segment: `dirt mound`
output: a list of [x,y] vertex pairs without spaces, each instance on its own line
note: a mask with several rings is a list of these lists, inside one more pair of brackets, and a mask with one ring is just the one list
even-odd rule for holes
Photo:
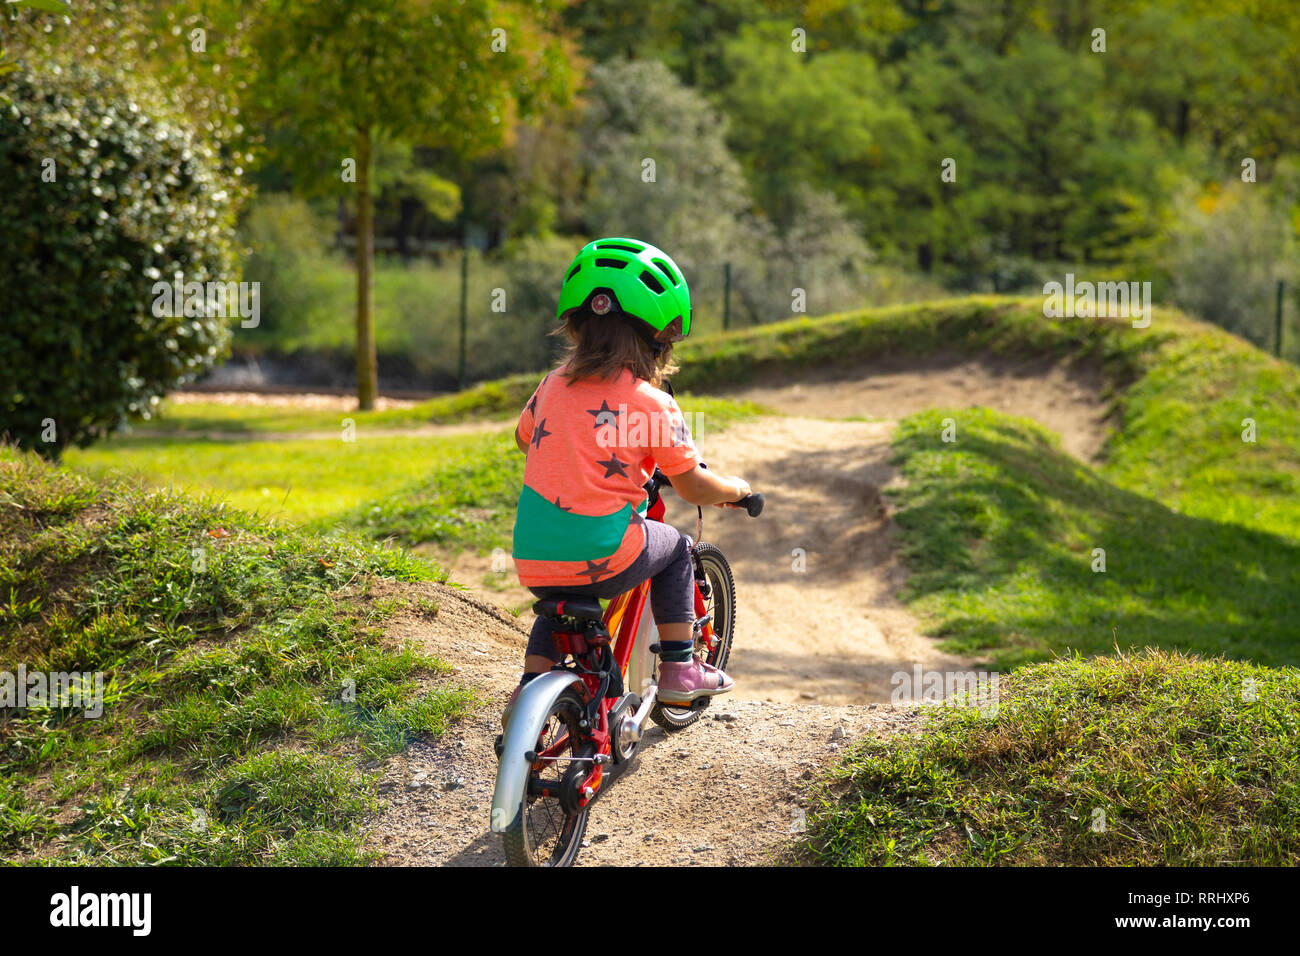
[[796,381],[788,376],[769,376],[748,387],[729,393],[728,397],[755,401],[789,415],[839,419],[860,417],[871,420],[894,421],[928,408],[985,406],[1005,413],[1031,418],[1061,436],[1063,449],[1081,459],[1092,460],[1101,449],[1107,434],[1101,372],[1099,366],[1082,362],[1066,367],[1047,358],[1009,359],[990,356],[972,358],[959,353],[941,353],[922,359],[899,359],[862,364],[852,368],[802,374]]

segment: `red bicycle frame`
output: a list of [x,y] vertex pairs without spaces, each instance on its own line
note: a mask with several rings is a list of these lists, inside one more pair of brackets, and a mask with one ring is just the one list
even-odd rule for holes
[[[621,675],[623,688],[643,693],[649,676],[643,673],[649,653],[651,630],[644,622],[651,582],[647,580],[611,600],[603,616],[606,631],[611,635],[613,660]],[[586,732],[594,744],[596,755],[610,757],[612,748],[608,714],[620,698],[603,696],[598,702],[592,727]],[[569,631],[557,631],[553,634],[559,651],[580,661],[586,657],[593,643],[588,637]],[[595,760],[590,774],[578,784],[579,807],[584,807],[597,797],[604,779],[605,761]],[[706,607],[697,576],[694,586],[694,606],[696,621],[702,621],[701,635],[710,651],[716,644],[711,620],[706,620]],[[590,667],[584,667],[580,674],[589,704],[601,691],[601,677]],[[546,760],[562,757],[570,747],[567,732],[538,755],[537,769]],[[666,509],[661,497],[647,509],[647,520],[662,521]],[[633,667],[634,650],[641,650],[639,666]],[[642,685],[635,688],[628,687],[633,680]]]

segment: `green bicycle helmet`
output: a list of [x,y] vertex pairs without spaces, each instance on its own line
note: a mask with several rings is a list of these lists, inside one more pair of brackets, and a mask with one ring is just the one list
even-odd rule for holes
[[636,239],[615,237],[595,240],[582,248],[566,271],[557,309],[557,317],[564,318],[571,311],[587,305],[596,315],[621,314],[644,323],[660,341],[677,341],[689,335],[691,316],[690,294],[686,281],[676,263],[662,250]]

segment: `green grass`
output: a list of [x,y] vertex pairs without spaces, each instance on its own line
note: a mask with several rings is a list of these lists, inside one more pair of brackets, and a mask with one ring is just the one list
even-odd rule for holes
[[491,433],[438,436],[369,436],[359,427],[354,443],[340,438],[286,441],[221,441],[153,436],[118,439],[85,449],[70,450],[65,456],[65,464],[101,477],[120,471],[137,473],[150,483],[216,496],[239,509],[297,523],[313,521],[348,511],[360,502],[390,494],[435,471],[442,464],[495,441]]
[[[897,495],[903,549],[913,573],[907,596],[953,650],[986,656],[1004,668],[1066,650],[1103,654],[1116,642],[1122,647],[1151,645],[1281,664],[1300,662],[1300,371],[1215,328],[1174,318],[1171,335],[1152,339],[1126,361],[1133,379],[1113,397],[1114,430],[1099,467],[1085,466],[1061,452],[1055,438],[1031,423],[982,410],[932,410],[901,422],[894,448],[907,484]],[[943,419],[956,423],[956,442],[941,441]],[[1243,418],[1255,420],[1256,441],[1243,441]],[[1094,549],[1105,549],[1105,573],[1093,572]],[[1113,338],[1129,335],[1122,326],[1106,329]]]
[[380,540],[392,538],[408,546],[431,543],[445,549],[472,548],[480,552],[508,546],[525,463],[509,431],[499,431],[470,443],[460,443],[456,453],[443,456],[436,465],[413,481],[388,494],[379,495],[348,510],[317,522],[320,527],[344,526]]
[[369,427],[398,428],[429,423],[432,417],[420,406],[365,412],[263,405],[236,405],[214,402],[164,403],[160,411],[151,419],[134,423],[131,435],[144,437],[185,432],[212,432],[252,438],[269,433],[324,432],[342,434],[346,420],[351,420],[359,432]]
[[1300,852],[1300,674],[1247,663],[1189,658],[1173,653],[1151,652],[1131,657],[1063,660],[1020,669],[1002,678],[1000,704],[991,715],[975,708],[937,707],[928,712],[922,733],[860,743],[826,782],[808,819],[808,839],[801,849],[809,862],[836,865],[1297,865]]
[[[525,459],[517,450],[509,429],[472,443],[466,443],[417,480],[397,490],[364,502],[340,516],[332,516],[321,525],[340,524],[381,539],[391,537],[406,545],[429,543],[448,549],[472,548],[481,552],[497,547],[509,548],[515,508],[523,478]],[[762,409],[752,404],[689,395],[681,400],[683,409],[702,430],[721,430],[733,423],[758,415]]]
[[[1114,482],[1107,471],[1086,466],[1061,451],[1055,436],[1030,421],[978,409],[925,412],[902,421],[894,444],[907,485],[895,493],[903,552],[911,573],[906,597],[952,650],[988,658],[1003,669],[1069,650],[1098,655],[1119,647],[1151,645],[1249,659],[1268,664],[1300,663],[1300,541],[1240,524],[1182,513]],[[956,442],[940,440],[945,418],[956,421]],[[1104,549],[1105,571],[1101,568],[1095,549]]]
[[[342,524],[379,538],[394,537],[408,544],[429,542],[448,547],[492,548],[506,542],[522,477],[523,458],[512,445],[509,426],[537,383],[533,376],[500,428],[492,428],[488,417],[483,433],[439,435],[368,434],[368,427],[411,427],[426,423],[427,415],[403,421],[356,418],[355,442],[343,441],[340,413],[244,406],[172,405],[165,420],[173,431],[210,428],[244,435],[239,441],[175,436],[167,428],[145,429],[83,449],[69,449],[65,464],[100,478],[126,471],[149,483],[212,496],[242,510],[323,530]],[[682,408],[706,430],[719,430],[764,411],[753,403],[690,395],[681,397]],[[318,415],[331,437],[293,440],[259,440],[260,429],[278,430],[295,423],[285,412],[303,415],[295,424],[313,430],[308,417]],[[207,408],[221,412],[221,419],[205,419]]]
[[[1123,396],[1121,429],[1108,450],[1106,473],[1126,488],[1161,501],[1184,514],[1231,522],[1300,540],[1300,369],[1272,358],[1239,339],[1208,326],[1196,329],[1159,349],[1146,364],[1143,375]],[[1255,421],[1255,441],[1243,441],[1247,418]]]
[[[301,432],[326,432],[342,434],[345,420],[350,418],[359,433],[368,428],[398,429],[430,424],[450,424],[470,421],[503,422],[515,420],[540,380],[542,373],[528,374],[480,384],[460,392],[440,396],[407,408],[366,412],[201,402],[165,403],[153,418],[135,423],[128,438],[165,436],[183,432],[207,432],[227,434],[243,439],[255,439],[260,435]],[[724,423],[755,414],[762,410],[750,403],[686,394],[678,398],[684,410],[695,410]]]
[[[1164,309],[1149,330],[1133,330],[1125,320],[1046,319],[1042,314],[1042,300],[991,296],[970,296],[953,299],[865,309],[825,316],[793,319],[726,333],[696,335],[675,347],[681,370],[672,380],[675,387],[689,394],[682,398],[683,407],[705,395],[746,384],[771,371],[794,375],[805,370],[843,367],[886,356],[925,356],[941,350],[1017,355],[1050,355],[1062,359],[1090,357],[1105,362],[1115,383],[1126,383],[1138,374],[1140,356],[1190,325],[1184,317]],[[516,416],[540,378],[540,372],[511,375],[429,400],[413,408],[357,414],[359,423],[400,424],[417,421],[446,423],[474,420],[504,420]],[[338,428],[339,412],[285,413],[281,410],[217,411],[205,406],[166,406],[160,419],[136,425],[141,429],[192,428],[179,422],[206,420],[214,427],[238,430],[232,419],[246,416],[263,430],[290,430],[282,426]]]
[[[42,862],[84,864],[347,864],[362,859],[357,824],[376,804],[373,773],[361,763],[394,754],[417,736],[438,734],[476,701],[472,692],[447,681],[449,664],[384,641],[385,624],[406,602],[373,591],[374,582],[438,580],[441,575],[420,559],[341,536],[323,537],[278,529],[218,503],[199,502],[121,482],[97,482],[0,448],[0,659],[33,672],[97,672],[103,674],[103,714],[97,718],[63,700],[5,710],[0,718],[0,847],[6,857],[35,853]],[[437,613],[424,602],[411,613]]]

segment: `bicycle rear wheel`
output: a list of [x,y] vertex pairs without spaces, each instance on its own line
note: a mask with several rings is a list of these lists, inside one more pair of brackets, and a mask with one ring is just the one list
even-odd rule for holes
[[[700,660],[724,670],[728,662],[732,644],[736,603],[734,577],[728,562],[719,548],[702,542],[695,550],[695,560],[709,587],[709,595],[705,600],[705,613],[712,616],[712,625],[716,639],[713,649],[709,649],[701,636],[696,636],[695,653]],[[665,730],[672,731],[683,729],[697,722],[712,698],[705,697],[697,709],[656,703],[651,712],[651,718]]]
[[[568,774],[585,771],[587,764],[563,759],[542,762],[530,773],[520,809],[509,828],[503,833],[507,863],[512,866],[571,866],[576,858],[587,823],[588,809],[573,812],[566,808],[558,795]],[[579,726],[585,710],[584,702],[574,690],[568,690],[555,701],[544,725],[537,747],[538,754],[555,747],[555,756],[589,756]],[[556,795],[545,795],[544,789]]]

